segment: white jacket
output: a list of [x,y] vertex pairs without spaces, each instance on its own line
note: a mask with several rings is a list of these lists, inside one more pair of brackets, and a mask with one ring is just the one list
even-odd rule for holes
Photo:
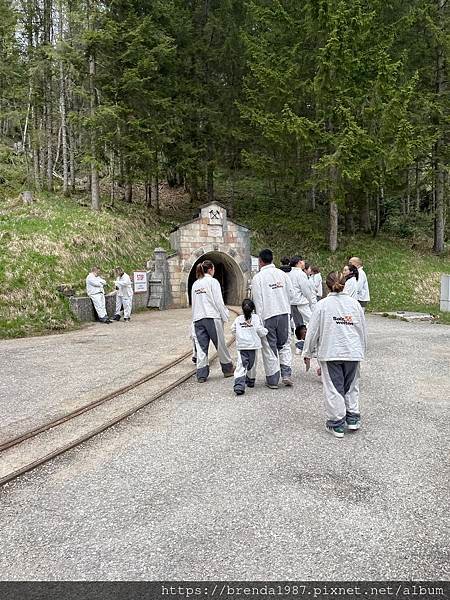
[[261,349],[262,346],[260,337],[261,338],[267,335],[268,331],[263,325],[259,316],[253,313],[250,323],[246,321],[244,315],[241,315],[235,319],[231,329],[236,338],[236,350],[254,350]]
[[272,263],[261,267],[260,271],[253,276],[252,285],[252,298],[255,304],[256,312],[261,318],[263,322],[267,319],[276,315],[286,314],[290,314],[293,295],[294,294],[292,284],[288,273],[283,272]]
[[323,286],[322,277],[321,273],[317,273],[311,276],[314,282],[315,291],[316,295],[322,297],[323,295]]
[[359,361],[363,359],[367,348],[367,333],[364,312],[358,301],[343,293],[330,293],[327,297],[318,302],[309,322],[304,345],[303,356],[311,358],[317,350],[317,360],[322,361]]
[[118,288],[117,292],[117,296],[125,298],[131,298],[133,295],[133,290],[131,280],[129,276],[125,273],[117,278],[115,282],[116,289]]
[[293,267],[288,274],[291,280],[294,292],[294,296],[290,304],[298,306],[307,305],[313,306],[313,302],[312,298],[313,294],[311,285],[308,277],[300,267]]
[[370,301],[370,296],[368,284],[367,277],[363,269],[363,267],[359,267],[358,270],[359,274],[358,283],[358,300],[367,302]]
[[351,297],[357,300],[358,300],[358,282],[355,277],[352,277],[347,280],[346,281],[345,286],[343,291]]
[[191,291],[192,299],[193,323],[204,318],[222,319],[224,322],[228,321],[229,312],[224,303],[219,282],[209,274],[205,274],[202,278],[196,280],[193,285]]
[[103,286],[106,285],[106,281],[99,276],[94,275],[91,271],[86,278],[86,287],[87,295],[89,296],[104,292]]

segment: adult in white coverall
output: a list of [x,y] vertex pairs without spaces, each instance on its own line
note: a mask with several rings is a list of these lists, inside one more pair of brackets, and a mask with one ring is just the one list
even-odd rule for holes
[[364,310],[370,300],[370,296],[368,282],[367,277],[363,269],[363,265],[362,260],[358,257],[353,257],[349,259],[349,263],[357,267],[359,276],[358,279],[358,300]]
[[303,354],[307,367],[312,356],[316,353],[321,369],[324,397],[325,410],[327,418],[326,425],[327,430],[338,438],[344,437],[344,427],[351,431],[359,430],[360,424],[359,388],[360,371],[359,366],[365,355],[367,344],[366,322],[363,310],[358,301],[343,292],[346,279],[342,273],[333,272],[327,276],[326,284],[330,291],[329,295],[318,303],[312,315],[305,340]]
[[196,266],[197,279],[193,284],[191,292],[192,296],[192,317],[195,333],[194,340],[197,352],[196,366],[197,370],[197,379],[199,383],[205,383],[209,375],[209,367],[208,352],[211,340],[216,348],[224,377],[233,377],[233,363],[226,344],[223,325],[229,319],[229,312],[224,303],[219,281],[213,277],[215,270],[214,264],[210,260],[206,260]]
[[111,323],[106,311],[105,302],[104,285],[106,285],[106,281],[100,277],[100,269],[97,267],[92,267],[91,271],[86,278],[86,288],[87,294],[91,299],[100,321],[104,323]]
[[124,320],[129,322],[132,308],[133,290],[131,279],[120,266],[115,269],[117,278],[115,282],[116,292],[116,304],[114,320],[120,320],[121,316],[120,314],[123,306]]
[[350,264],[351,265],[345,265],[343,269],[343,274],[346,280],[344,290],[344,292],[353,298],[358,300],[358,283],[359,275],[358,270],[355,266]]
[[294,256],[291,260],[291,270],[288,274],[292,283],[293,291],[293,296],[291,300],[291,309],[295,327],[304,324],[307,326],[311,317],[313,305],[316,303],[315,293],[313,298],[313,292],[307,274],[303,271],[305,264],[302,258],[298,256]]
[[262,347],[262,356],[266,378],[266,385],[273,389],[277,388],[281,376],[282,382],[287,386],[293,386],[292,373],[292,356],[290,340],[290,317],[293,292],[291,281],[289,277],[290,273],[286,273],[275,267],[273,263],[273,252],[269,249],[260,251],[259,258],[260,271],[252,278],[252,298],[254,302],[257,314],[261,319],[263,325],[268,331],[267,336],[261,339]]

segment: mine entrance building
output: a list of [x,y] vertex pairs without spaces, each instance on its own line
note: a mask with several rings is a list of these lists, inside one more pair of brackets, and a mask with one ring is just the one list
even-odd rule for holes
[[249,292],[249,285],[251,277],[252,261],[250,247],[250,230],[246,227],[234,222],[228,218],[226,208],[217,202],[200,206],[198,217],[177,227],[170,235],[171,246],[175,252],[167,257],[168,277],[167,291],[170,295],[169,305],[175,307],[188,307],[191,303],[191,289],[196,277],[196,264],[208,259],[215,263],[215,276],[220,282],[225,304],[238,305]]

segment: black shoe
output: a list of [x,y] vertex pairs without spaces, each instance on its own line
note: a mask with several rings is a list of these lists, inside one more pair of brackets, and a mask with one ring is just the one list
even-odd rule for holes
[[204,383],[208,380],[205,378],[198,378],[198,383]]
[[117,314],[115,316],[114,314],[113,320],[116,321],[120,321],[121,317],[121,315]]
[[129,322],[130,320],[130,318],[124,318],[124,321]]
[[255,386],[255,384],[253,383],[248,383],[246,384],[248,388],[254,388]]
[[238,396],[243,395],[245,394],[245,390],[235,390],[234,393]]

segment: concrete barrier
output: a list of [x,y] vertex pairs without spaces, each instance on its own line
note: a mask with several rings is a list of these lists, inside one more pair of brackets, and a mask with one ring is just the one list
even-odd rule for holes
[[440,310],[443,312],[450,312],[450,274],[445,274],[441,276],[441,283],[440,306]]

